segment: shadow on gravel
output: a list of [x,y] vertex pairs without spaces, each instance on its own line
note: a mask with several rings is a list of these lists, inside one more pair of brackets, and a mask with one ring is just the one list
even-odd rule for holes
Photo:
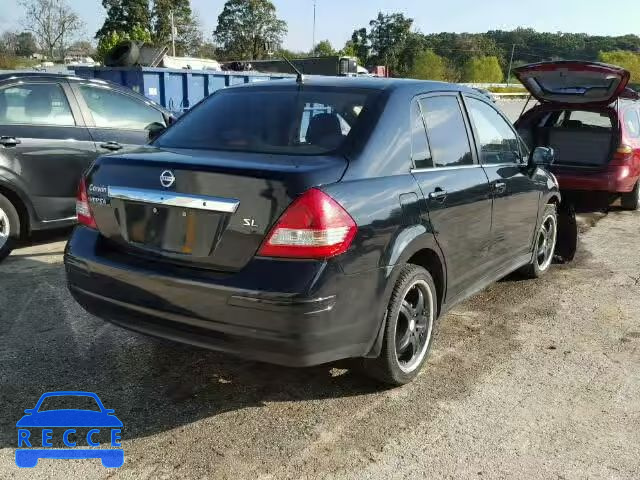
[[247,361],[210,351],[135,334],[108,324],[87,314],[75,302],[67,291],[62,263],[44,264],[35,260],[22,258],[12,264],[10,279],[0,275],[0,421],[0,447],[16,447],[16,422],[23,414],[23,409],[33,407],[41,394],[48,391],[79,390],[96,392],[107,408],[112,408],[125,425],[123,437],[128,439],[154,434],[232,410],[260,406],[266,402],[332,398],[360,395],[378,391],[380,387],[364,378],[351,374],[339,365],[333,365],[304,369],[291,369]]
[[[229,411],[262,406],[269,402],[288,402],[355,397],[379,392],[382,388],[368,379],[349,371],[347,363],[303,369],[292,369],[246,361],[219,353],[146,337],[112,326],[85,313],[67,293],[62,263],[44,264],[35,259],[21,258],[13,263],[10,278],[0,276],[0,447],[16,447],[16,422],[23,414],[23,409],[33,407],[43,392],[65,390],[83,390],[97,393],[107,408],[112,408],[124,424],[123,438],[131,439],[163,432]],[[447,317],[436,340],[437,347],[429,363],[426,377],[402,392],[412,391],[423,399],[395,415],[410,422],[412,415],[425,415],[421,404],[462,395],[478,380],[479,373],[488,369],[519,346],[514,340],[512,326],[495,315],[501,309],[493,304],[475,307],[476,312],[469,317],[463,312]],[[268,420],[277,424],[304,422],[307,415],[300,409],[301,419],[293,413]],[[485,308],[492,312],[491,320],[481,326],[476,318]],[[366,406],[369,401],[361,399],[348,404]],[[346,415],[339,409],[330,415]],[[383,432],[371,435],[371,441]]]
[[67,228],[34,232],[33,233],[30,238],[20,241],[16,248],[21,248],[34,246],[61,241],[66,241],[69,237],[74,227],[67,227]]
[[[16,422],[23,414],[23,410],[33,406],[43,392],[59,390],[85,390],[97,393],[107,408],[112,408],[125,425],[123,438],[130,439],[150,436],[224,413],[277,402],[365,397],[345,404],[347,411],[327,403],[314,404],[314,414],[350,416],[348,408],[367,408],[382,387],[346,369],[347,363],[304,369],[292,369],[246,361],[222,354],[138,335],[110,325],[85,313],[67,293],[63,267],[60,262],[49,264],[38,261],[37,256],[15,258],[6,276],[0,264],[0,442],[0,447],[16,447]],[[407,401],[400,410],[394,402],[376,407],[380,412],[398,420],[396,425],[386,425],[385,432],[363,425],[364,433],[357,437],[373,448],[394,430],[402,429],[418,415],[424,419],[433,414],[423,406],[465,395],[481,377],[499,365],[520,348],[518,312],[540,303],[552,314],[553,306],[548,303],[555,293],[554,278],[570,265],[556,269],[539,281],[525,281],[517,275],[512,275],[461,305],[443,319],[424,376],[408,388],[390,392],[394,395],[408,395],[420,401]],[[264,419],[264,425],[308,423],[310,411],[292,406],[271,419]],[[226,425],[234,434],[243,435],[240,426]],[[255,413],[245,419],[256,423],[261,415]],[[579,250],[577,264],[583,262],[586,253]],[[45,235],[45,241],[60,237]]]

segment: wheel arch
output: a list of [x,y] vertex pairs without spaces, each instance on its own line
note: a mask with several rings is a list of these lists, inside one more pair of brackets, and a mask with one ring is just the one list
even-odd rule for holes
[[0,178],[0,193],[10,201],[16,210],[18,214],[20,222],[20,235],[22,239],[25,236],[29,235],[32,226],[31,222],[34,217],[34,213],[33,208],[26,195],[16,187],[4,181]]
[[383,313],[376,337],[366,357],[370,358],[377,357],[381,351],[387,317],[387,309],[392,292],[403,265],[412,264],[425,268],[431,275],[436,286],[438,316],[444,304],[447,288],[447,273],[445,260],[433,234],[421,225],[408,228],[399,235],[390,249],[390,253],[388,257],[392,262],[386,265],[387,271],[387,282],[384,294]]

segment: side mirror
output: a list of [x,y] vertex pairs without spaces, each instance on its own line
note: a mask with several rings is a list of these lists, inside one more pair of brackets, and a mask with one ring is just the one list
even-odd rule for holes
[[529,165],[533,167],[548,167],[554,163],[555,157],[555,153],[553,148],[547,147],[536,147],[531,154],[529,160]]
[[154,140],[162,134],[166,128],[166,126],[158,122],[154,122],[145,127],[148,132],[148,141],[150,142]]
[[116,413],[114,409],[105,409],[104,412],[105,413],[109,415]]
[[25,408],[24,413],[28,414],[32,414],[34,413],[34,409],[26,409]]

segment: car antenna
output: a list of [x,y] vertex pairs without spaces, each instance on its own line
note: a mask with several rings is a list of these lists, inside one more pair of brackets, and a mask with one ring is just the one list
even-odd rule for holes
[[300,85],[304,85],[304,75],[288,58],[284,55],[283,54],[283,58],[288,65],[295,71],[297,75],[296,79],[296,83]]

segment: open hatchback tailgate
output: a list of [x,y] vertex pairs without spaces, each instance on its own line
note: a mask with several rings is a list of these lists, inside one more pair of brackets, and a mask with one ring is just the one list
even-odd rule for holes
[[601,63],[578,61],[556,61],[554,62],[542,62],[519,67],[513,70],[516,76],[534,98],[541,102],[554,103],[565,105],[607,105],[616,100],[626,88],[630,78],[630,72],[620,67]]

